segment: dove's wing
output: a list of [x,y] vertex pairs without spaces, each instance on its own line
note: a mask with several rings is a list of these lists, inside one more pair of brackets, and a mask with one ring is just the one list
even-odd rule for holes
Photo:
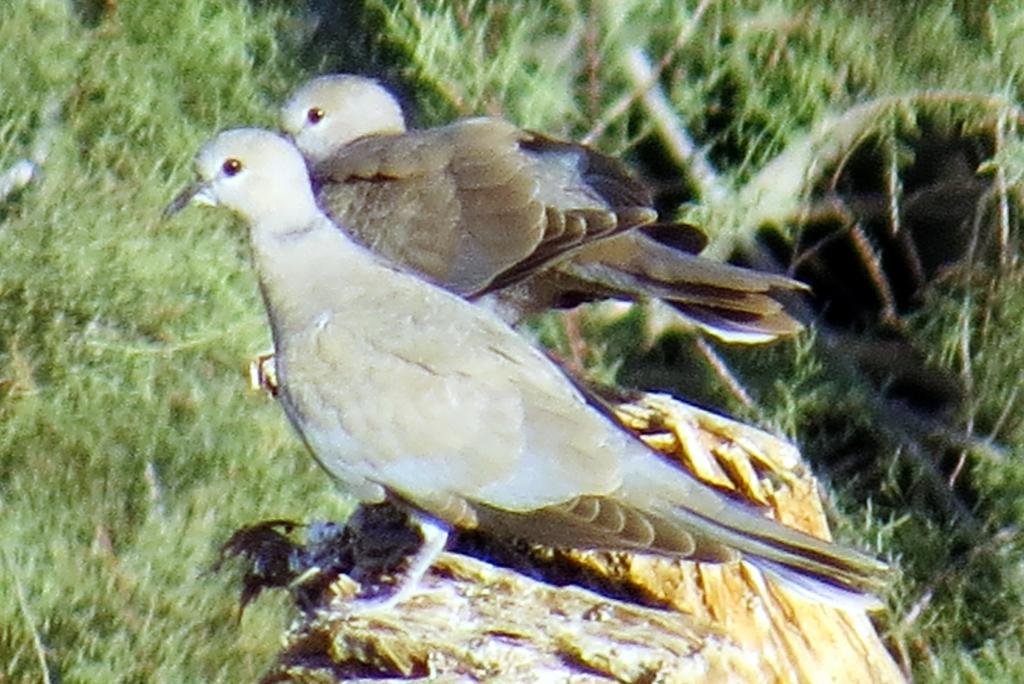
[[275,279],[264,286],[274,301],[295,302],[272,313],[281,380],[293,418],[326,467],[345,479],[375,482],[417,504],[442,492],[512,510],[527,510],[566,501],[582,494],[603,495],[619,487],[618,451],[626,436],[593,411],[555,365],[510,328],[456,296],[374,262],[331,261],[331,250],[308,244],[299,267],[308,272],[344,273],[341,277],[319,279],[313,303],[300,278]]
[[[611,169],[591,170],[590,156],[562,150],[540,153],[540,139],[498,119],[471,119],[435,129],[367,138],[351,143],[313,169],[318,198],[327,213],[371,250],[461,295],[474,295],[530,275],[578,246],[656,219],[656,212],[648,206],[611,207],[584,179],[599,179],[603,187],[614,187]],[[637,193],[638,184],[627,175],[621,176],[623,194]]]

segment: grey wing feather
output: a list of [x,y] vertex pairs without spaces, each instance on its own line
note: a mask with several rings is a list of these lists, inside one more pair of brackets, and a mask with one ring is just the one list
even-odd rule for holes
[[[435,129],[362,139],[345,147],[342,152],[312,170],[322,208],[363,243],[390,260],[423,275],[460,295],[478,295],[524,278],[585,244],[657,219],[656,211],[645,205],[609,207],[605,199],[584,184],[573,159],[531,156],[521,147],[526,134],[508,123],[492,119],[473,119]],[[622,194],[637,194],[633,179],[626,174],[618,180],[630,189]]]

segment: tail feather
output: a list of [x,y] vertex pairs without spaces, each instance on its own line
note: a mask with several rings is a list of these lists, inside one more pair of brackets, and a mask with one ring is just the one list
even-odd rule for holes
[[888,565],[876,559],[841,545],[825,541],[734,506],[713,520],[685,508],[677,507],[673,516],[687,528],[694,529],[738,550],[751,562],[783,580],[785,584],[805,589],[817,586],[819,594],[828,594],[830,590],[853,595],[870,595],[883,589],[887,585],[890,572]]
[[[602,290],[606,296],[630,299],[659,299],[688,321],[707,332],[728,342],[759,343],[800,332],[804,328],[801,323],[784,311],[783,306],[775,297],[776,278],[792,290],[803,286],[779,276],[766,275],[764,283],[749,272],[735,275],[732,270],[745,271],[725,264],[714,264],[716,268],[708,269],[702,264],[701,271],[689,279],[665,280],[630,272],[621,267],[597,262],[583,262],[578,260],[559,266],[561,270]],[[716,281],[714,274],[719,268],[726,275]]]
[[807,575],[788,567],[760,557],[750,557],[749,562],[763,572],[806,600],[823,603],[834,607],[853,612],[862,612],[878,610],[884,607],[884,603],[874,593],[857,590],[833,582],[826,578]]
[[[653,461],[642,444],[625,463],[623,486],[616,495],[626,504],[646,510],[664,520],[670,521],[697,540],[706,540],[735,550],[747,561],[766,572],[797,592],[834,605],[877,605],[874,595],[885,590],[891,579],[891,570],[886,563],[848,547],[818,538],[775,521],[754,508],[711,489],[688,473],[663,460]],[[671,549],[651,549],[655,551],[674,553]]]
[[673,310],[706,332],[726,342],[745,344],[762,344],[779,338],[797,334],[804,328],[803,324],[781,311],[773,314],[743,316],[740,312],[684,303],[668,302]]

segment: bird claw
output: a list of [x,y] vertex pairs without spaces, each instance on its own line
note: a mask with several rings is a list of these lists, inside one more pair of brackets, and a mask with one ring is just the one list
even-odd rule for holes
[[279,385],[277,378],[274,350],[263,353],[251,360],[248,366],[248,379],[252,390],[265,392],[275,399],[278,395]]
[[[419,530],[422,541],[416,551],[405,559],[406,567],[398,574],[393,576],[397,580],[390,587],[376,583],[369,585],[369,591],[345,602],[345,611],[351,614],[361,614],[387,610],[406,600],[415,594],[421,593],[421,580],[443,551],[448,540],[448,530],[439,523],[416,514],[411,514],[408,521]],[[368,585],[361,583],[364,588]]]

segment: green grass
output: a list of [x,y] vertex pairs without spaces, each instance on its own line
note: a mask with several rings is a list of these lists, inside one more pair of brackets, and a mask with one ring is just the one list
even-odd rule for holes
[[[582,137],[633,87],[623,64],[627,49],[640,46],[655,62],[672,49],[661,81],[685,127],[704,148],[732,202],[768,162],[800,141],[819,123],[867,100],[922,89],[959,89],[1017,102],[1024,65],[1024,13],[1011,2],[814,3],[785,0],[711,3],[685,44],[672,46],[694,15],[696,2],[365,2],[318,28],[290,3],[196,0],[168,3],[13,0],[0,4],[0,169],[49,142],[42,175],[0,208],[0,682],[41,681],[41,656],[62,682],[252,681],[268,667],[289,614],[283,597],[261,597],[237,624],[236,585],[205,573],[219,545],[236,526],[270,517],[339,517],[348,506],[295,440],[276,405],[247,389],[243,366],[270,343],[241,230],[220,213],[189,211],[169,224],[159,221],[160,210],[189,178],[193,151],[217,129],[241,124],[273,125],[275,106],[298,81],[328,67],[387,74],[405,84],[425,125],[459,114],[498,113],[554,135]],[[1022,521],[1024,402],[1016,393],[1024,360],[1024,311],[1019,268],[1014,266],[940,284],[906,324],[937,364],[973,379],[969,401],[953,424],[974,425],[999,448],[969,452],[964,475],[974,530],[938,512],[898,436],[879,430],[864,400],[811,339],[754,352],[726,351],[726,358],[750,384],[757,405],[731,408],[797,437],[808,454],[860,447],[882,474],[835,488],[840,536],[892,557],[905,572],[882,627],[921,681],[1012,681],[1024,675],[1020,544],[1015,531]],[[666,167],[649,115],[635,103],[607,124],[595,145],[657,168]],[[603,374],[665,381],[656,357],[633,351],[634,320],[594,340]],[[765,208],[697,207],[688,211],[708,218],[723,254]],[[1013,127],[994,162],[1018,194],[1024,162]],[[992,109],[947,107],[950,125],[979,128]],[[869,443],[844,442],[850,435],[877,434]],[[728,394],[712,387],[708,396],[728,405]],[[892,124],[882,117],[864,129]]]
[[267,664],[286,612],[258,609],[236,626],[234,592],[221,578],[202,577],[219,540],[239,524],[266,516],[340,515],[345,507],[293,438],[276,407],[246,389],[244,366],[249,357],[269,344],[241,233],[215,215],[197,213],[170,225],[159,222],[160,209],[187,178],[193,150],[213,131],[229,124],[272,122],[272,106],[298,72],[276,45],[284,14],[213,2],[154,9],[128,4],[91,27],[62,2],[15,2],[0,8],[0,41],[15,59],[4,59],[1,155],[4,167],[27,153],[46,125],[37,119],[52,100],[60,108],[42,178],[5,206],[0,238],[4,260],[0,285],[0,354],[3,394],[0,404],[0,508],[2,515],[0,679],[38,682],[41,674],[31,635],[37,634],[62,681],[253,681]]

